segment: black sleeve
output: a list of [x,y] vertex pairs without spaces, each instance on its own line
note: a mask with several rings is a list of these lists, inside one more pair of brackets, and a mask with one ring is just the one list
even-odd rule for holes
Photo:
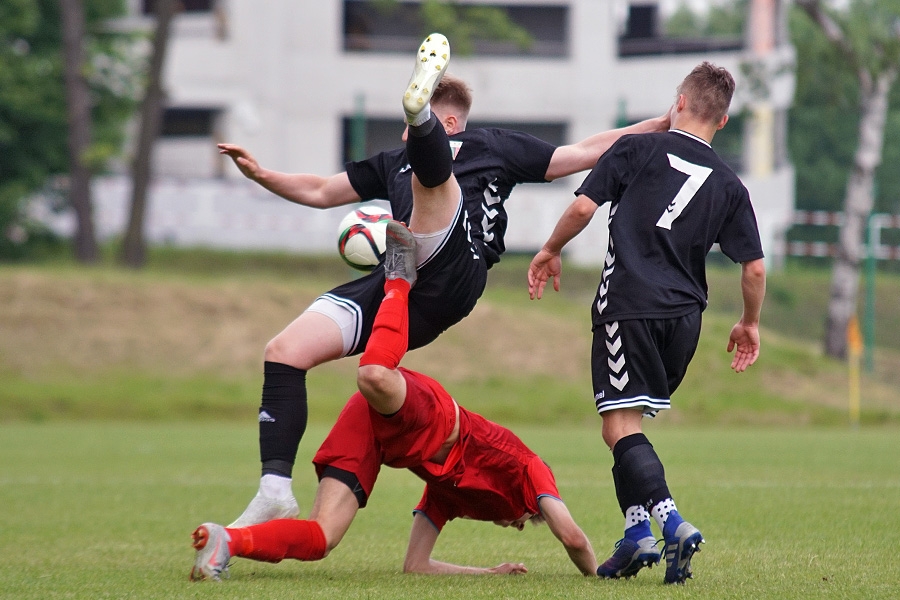
[[557,147],[525,132],[494,129],[495,139],[494,147],[498,149],[499,154],[503,159],[508,173],[516,183],[544,183],[551,158]]
[[599,205],[616,200],[621,196],[628,182],[627,180],[631,158],[634,153],[633,142],[629,136],[623,136],[612,145],[600,158],[579,188],[575,192],[576,196],[585,195]]
[[723,253],[736,263],[759,259],[764,257],[758,230],[758,225],[748,192],[742,185],[734,204],[734,208],[719,232],[718,242]]
[[346,170],[351,186],[363,201],[381,198],[388,198],[389,165],[393,162],[391,157],[398,152],[383,152],[362,161],[350,162],[346,164]]

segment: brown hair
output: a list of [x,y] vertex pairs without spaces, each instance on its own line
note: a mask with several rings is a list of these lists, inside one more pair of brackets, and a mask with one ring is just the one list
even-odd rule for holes
[[432,105],[439,105],[453,108],[460,112],[460,117],[465,121],[471,108],[472,102],[472,97],[471,90],[464,81],[449,74],[445,74],[435,90],[431,100]]
[[735,82],[732,76],[726,69],[705,61],[692,70],[677,88],[677,93],[685,95],[688,100],[686,109],[698,118],[711,123],[717,123],[726,115],[735,89]]

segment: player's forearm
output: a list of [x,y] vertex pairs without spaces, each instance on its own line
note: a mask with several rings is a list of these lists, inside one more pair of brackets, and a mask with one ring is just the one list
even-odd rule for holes
[[589,544],[579,544],[581,545],[566,546],[566,550],[569,556],[572,561],[583,575],[588,576],[596,575],[598,564],[592,548]]
[[418,563],[404,564],[403,573],[414,573],[434,575],[478,575],[493,574],[492,569],[459,565],[437,561],[429,559]]
[[748,326],[757,326],[759,322],[766,289],[766,272],[763,259],[742,263],[741,283],[743,302],[743,312],[741,318],[741,323]]
[[596,204],[585,196],[579,196],[566,210],[558,222],[550,236],[543,246],[543,249],[552,254],[560,254],[564,246],[581,232],[590,222],[597,208]]
[[670,130],[670,121],[668,113],[663,115],[638,122],[620,129],[621,135],[630,134],[661,132]]
[[286,173],[260,168],[254,180],[267,190],[285,199],[298,204],[315,208],[328,208],[360,201],[359,197],[352,188],[345,173],[329,177],[300,173],[296,174]]
[[306,206],[319,207],[322,199],[321,191],[324,187],[326,182],[325,178],[309,174],[291,174],[260,168],[254,180],[267,190],[292,202]]
[[649,119],[624,127],[600,132],[572,145],[559,147],[554,154],[545,177],[549,181],[589,169],[593,167],[601,156],[623,135],[667,131],[670,123],[667,114],[659,117]]

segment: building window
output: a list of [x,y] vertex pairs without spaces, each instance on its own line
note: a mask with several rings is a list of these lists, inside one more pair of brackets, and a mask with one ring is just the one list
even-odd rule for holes
[[[421,4],[414,2],[398,2],[389,4],[359,0],[344,0],[344,50],[351,52],[384,52],[401,53],[415,47],[428,32],[421,14]],[[530,37],[530,43],[526,48],[510,41],[499,41],[473,36],[473,54],[484,56],[511,56],[566,57],[569,52],[569,6],[551,5],[513,5],[493,4],[489,7],[501,9],[512,23],[524,29]]]
[[745,44],[742,35],[705,35],[701,32],[688,36],[673,37],[665,33],[661,20],[659,6],[656,2],[629,4],[624,26],[620,28],[621,34],[618,41],[618,53],[620,57],[643,56],[655,56],[671,54],[703,53],[742,50]]
[[161,137],[198,136],[213,136],[215,120],[219,113],[219,109],[207,108],[166,108],[163,115]]
[[164,110],[160,136],[154,152],[154,171],[161,176],[193,178],[223,177],[225,162],[218,153],[215,145],[220,139],[220,109],[207,107],[169,107]]
[[[381,118],[366,118],[362,121],[356,120],[360,117],[344,117],[343,122],[343,162],[365,159],[379,152],[398,148],[403,145],[401,137],[405,127],[402,118],[391,119]],[[498,127],[516,130],[528,133],[555,145],[567,144],[567,125],[563,123],[541,122],[494,122],[470,120],[467,125],[467,129]]]
[[[180,0],[183,12],[188,13],[193,13],[212,12],[215,4],[217,0]],[[156,0],[142,0],[142,10],[143,14],[154,14],[156,6]]]

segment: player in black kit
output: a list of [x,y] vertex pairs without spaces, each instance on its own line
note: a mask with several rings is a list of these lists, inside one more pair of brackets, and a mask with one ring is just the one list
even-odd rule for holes
[[[417,240],[418,280],[409,298],[409,349],[425,346],[471,311],[486,284],[487,269],[498,261],[505,248],[503,240],[507,218],[503,204],[516,184],[546,182],[590,168],[621,134],[667,130],[668,114],[624,128],[600,133],[575,144],[557,147],[524,133],[501,129],[466,130],[466,121],[471,105],[471,93],[463,81],[444,75],[451,54],[446,37],[434,33],[421,44],[416,57],[416,66],[403,100],[408,127],[403,136],[407,146],[347,165],[346,171],[329,177],[281,173],[262,168],[246,150],[233,144],[219,144],[220,153],[230,156],[244,175],[274,193],[299,204],[324,209],[374,199],[389,199],[394,219],[408,223]],[[384,269],[380,267],[368,275],[327,292],[266,345],[262,399],[259,415],[262,473],[259,492],[241,516],[231,526],[240,527],[277,518],[295,517],[300,512],[291,489],[292,468],[307,421],[306,372],[319,364],[364,351],[383,294]]]
[[703,539],[698,529],[680,517],[667,486],[663,466],[641,428],[642,417],[670,407],[670,396],[681,382],[698,343],[702,312],[707,305],[706,256],[716,242],[725,255],[742,265],[743,314],[730,333],[727,351],[736,350],[731,367],[740,373],[756,361],[759,351],[758,323],[765,290],[765,269],[756,220],[746,187],[709,146],[715,132],[724,127],[735,84],[728,71],[705,62],[694,69],[678,87],[676,100],[670,111],[672,129],[668,132],[622,137],[598,161],[528,270],[530,297],[541,298],[546,282],[552,277],[554,289],[559,290],[562,248],[588,224],[600,204],[610,203],[608,248],[592,312],[593,337],[592,376],[596,408],[603,419],[602,437],[614,455],[613,477],[618,501],[625,518],[625,534],[611,558],[599,567],[598,574],[609,578],[627,577],[661,560],[650,526],[651,515],[664,535],[666,563],[665,583],[682,583],[692,576],[691,559]]

